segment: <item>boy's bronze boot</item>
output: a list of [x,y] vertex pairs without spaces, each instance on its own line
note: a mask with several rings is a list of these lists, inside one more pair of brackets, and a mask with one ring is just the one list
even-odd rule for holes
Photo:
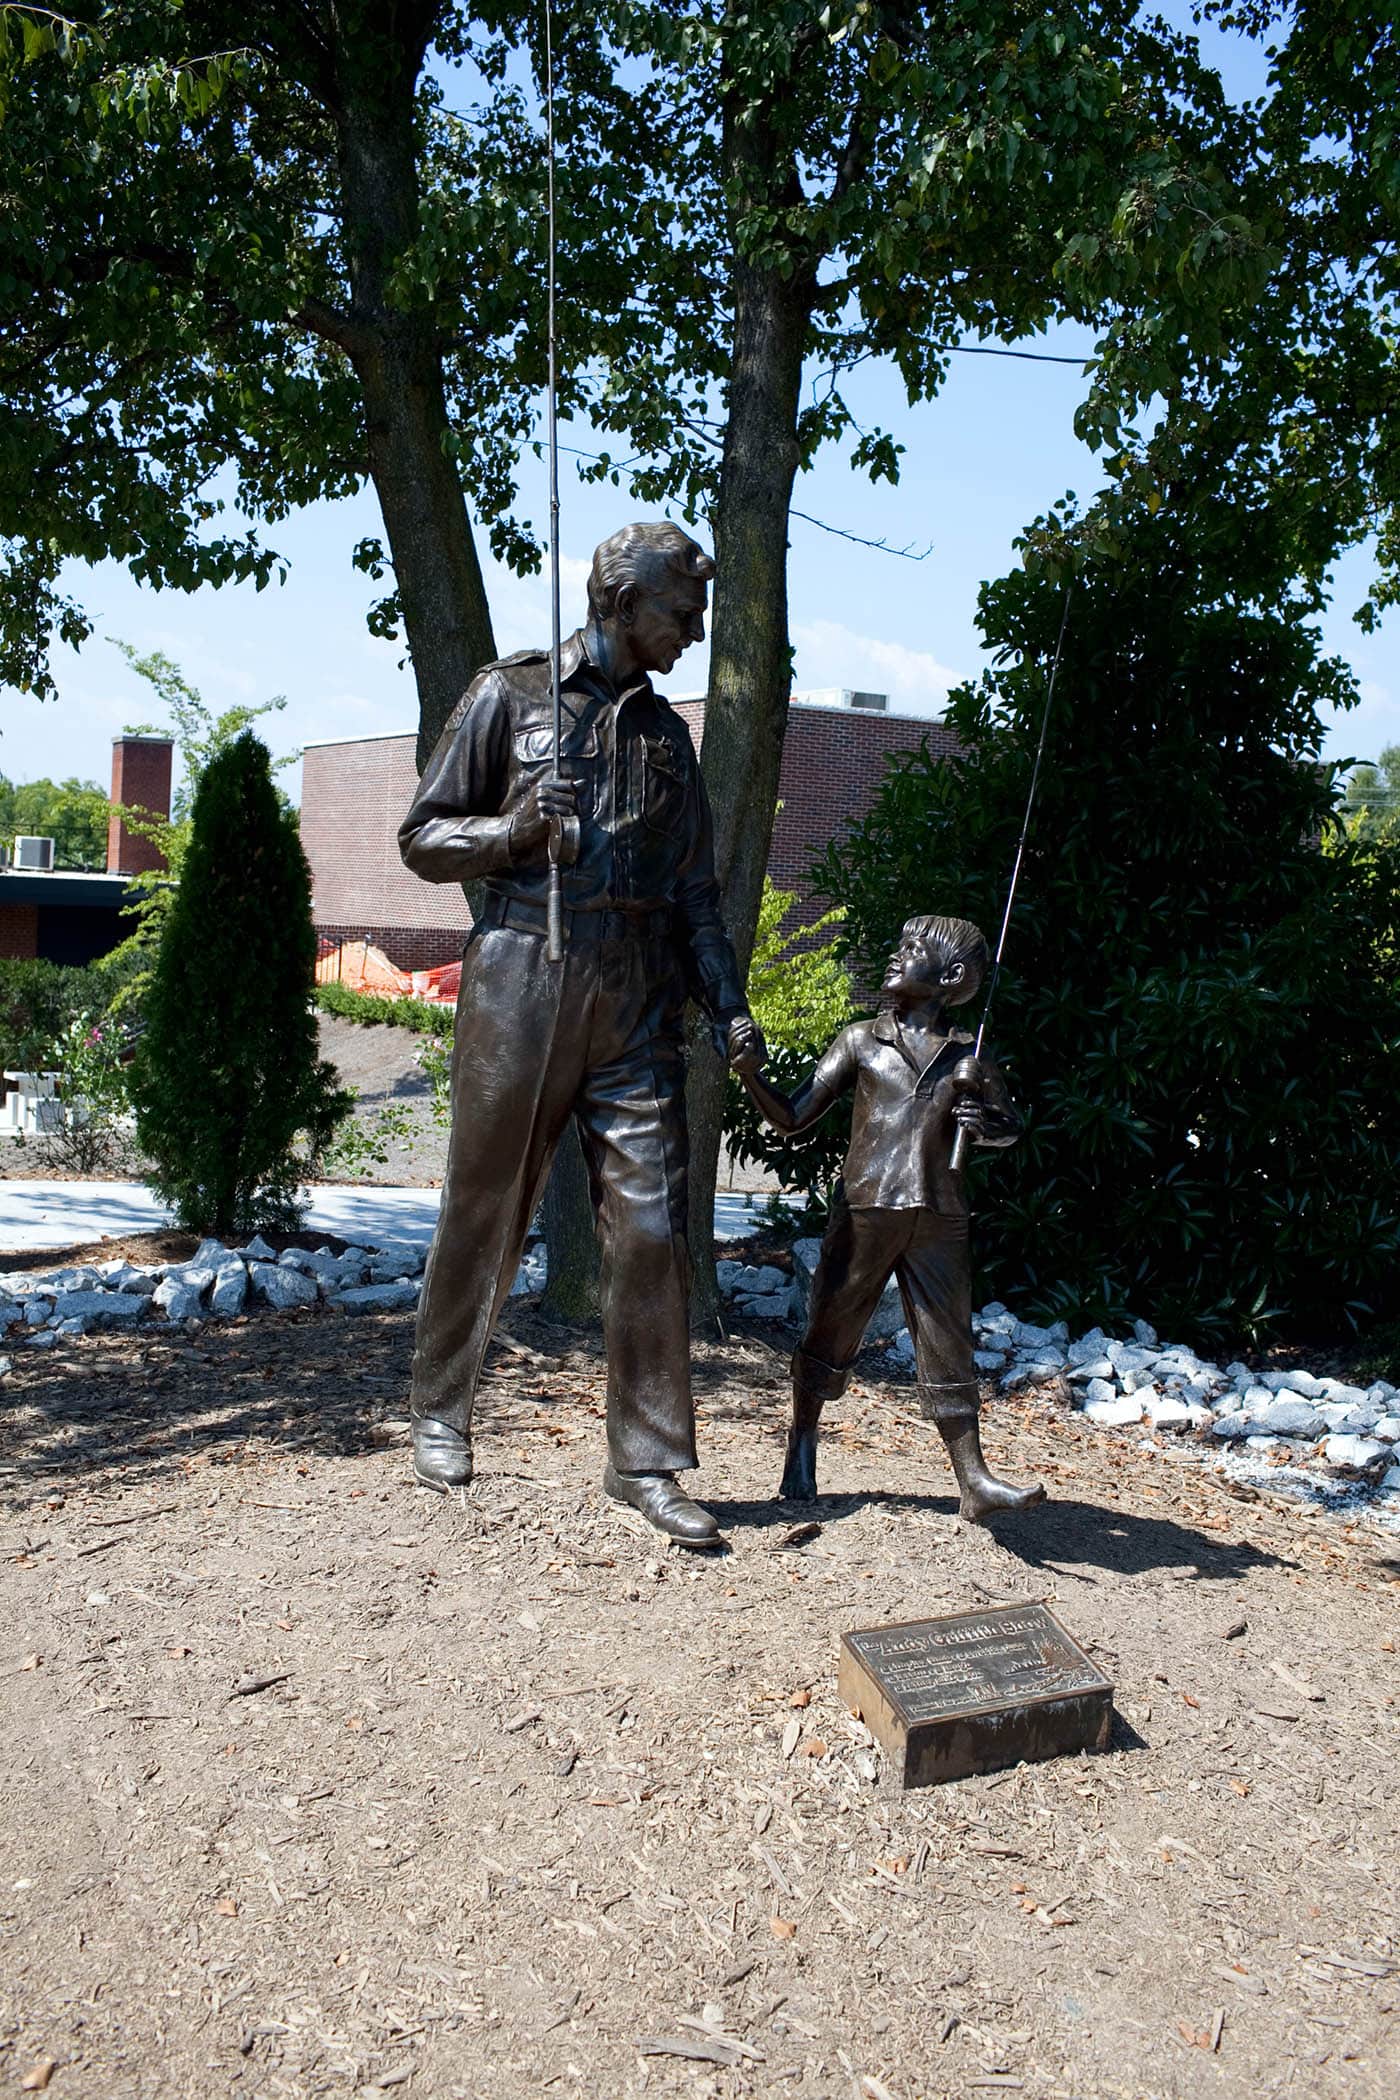
[[828,1365],[798,1349],[792,1357],[793,1398],[792,1421],[788,1436],[785,1464],[778,1498],[805,1501],[816,1499],[816,1455],[820,1415],[826,1401],[839,1398],[846,1386],[849,1371]]
[[1041,1483],[1021,1489],[999,1479],[989,1471],[981,1448],[977,1409],[979,1396],[975,1384],[923,1385],[918,1387],[921,1413],[936,1424],[946,1446],[960,1492],[960,1515],[969,1522],[981,1523],[997,1512],[1022,1510],[1046,1499]]

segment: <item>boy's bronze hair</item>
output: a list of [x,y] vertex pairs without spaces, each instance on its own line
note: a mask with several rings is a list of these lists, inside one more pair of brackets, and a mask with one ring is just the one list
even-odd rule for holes
[[906,920],[901,937],[912,937],[923,941],[930,947],[945,970],[960,963],[973,981],[963,998],[971,998],[985,978],[989,961],[988,943],[979,928],[967,920],[937,915],[919,915]]

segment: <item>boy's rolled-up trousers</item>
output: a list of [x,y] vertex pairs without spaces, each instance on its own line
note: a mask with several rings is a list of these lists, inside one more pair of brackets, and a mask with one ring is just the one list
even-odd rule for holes
[[812,1290],[807,1328],[794,1359],[794,1375],[816,1405],[841,1393],[869,1321],[892,1274],[896,1278],[915,1352],[922,1410],[936,1420],[950,1420],[977,1413],[980,1398],[973,1362],[968,1216],[914,1208],[849,1207],[838,1195],[824,1238]]

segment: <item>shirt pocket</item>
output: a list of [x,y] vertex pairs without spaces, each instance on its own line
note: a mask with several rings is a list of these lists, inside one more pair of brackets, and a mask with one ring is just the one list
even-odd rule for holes
[[683,837],[689,792],[689,780],[684,761],[665,737],[645,736],[643,740],[643,815],[646,826],[674,840]]
[[[565,719],[560,769],[564,778],[573,781],[578,788],[577,807],[580,815],[592,814],[597,809],[597,784],[599,749],[596,727],[590,723],[582,731]],[[553,725],[544,724],[515,731],[513,742],[515,766],[521,794],[537,781],[553,775]]]

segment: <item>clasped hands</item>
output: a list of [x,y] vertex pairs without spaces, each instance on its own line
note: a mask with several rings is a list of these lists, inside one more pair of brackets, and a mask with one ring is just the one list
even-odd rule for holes
[[754,1076],[762,1070],[767,1058],[766,1044],[761,1030],[750,1014],[741,1014],[733,1017],[727,1025],[725,1047],[730,1067],[740,1077]]

